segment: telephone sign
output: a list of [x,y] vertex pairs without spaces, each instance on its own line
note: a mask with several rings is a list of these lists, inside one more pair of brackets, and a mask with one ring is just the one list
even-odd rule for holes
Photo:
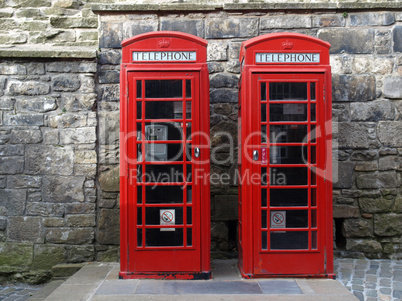
[[[242,63],[241,82],[239,90],[239,119],[241,123],[239,130],[240,152],[239,169],[240,182],[239,197],[239,265],[241,273],[246,278],[283,276],[296,277],[333,277],[332,224],[332,185],[330,180],[332,172],[331,125],[331,73],[329,63],[329,43],[306,35],[290,33],[275,33],[260,36],[241,43],[240,59]],[[247,175],[261,181],[247,181]]]
[[193,173],[202,178],[209,174],[209,149],[208,145],[209,127],[209,81],[206,60],[206,40],[185,33],[161,31],[139,35],[122,42],[121,89],[120,109],[121,119],[120,160],[120,193],[121,239],[120,278],[210,279],[211,275],[210,268],[210,189],[208,183],[197,183]]

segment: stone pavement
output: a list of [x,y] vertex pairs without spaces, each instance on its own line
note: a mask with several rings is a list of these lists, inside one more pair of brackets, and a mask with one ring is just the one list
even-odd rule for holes
[[343,284],[361,301],[373,301],[377,300],[388,301],[396,301],[402,300],[402,260],[378,260],[356,259],[335,259],[335,272],[337,275],[337,280]]
[[33,286],[35,285],[19,284],[6,284],[4,285],[0,285],[0,300],[3,301],[23,301],[27,300],[33,295],[43,288],[43,285],[39,285]]
[[[85,300],[167,300],[188,300],[189,295],[183,295],[182,299],[171,293],[187,293],[191,286],[192,293],[191,297],[192,301],[213,299],[210,294],[193,295],[203,287],[195,287],[197,283],[204,283],[205,289],[218,291],[225,293],[230,286],[232,295],[219,294],[219,300],[260,300],[261,296],[265,300],[348,300],[357,300],[347,290],[337,284],[341,283],[360,300],[371,301],[377,300],[386,301],[402,301],[402,261],[392,260],[342,259],[335,259],[335,271],[337,275],[337,281],[324,280],[286,279],[241,281],[236,266],[236,260],[218,261],[212,261],[215,284],[205,284],[214,282],[208,281],[187,281],[184,286],[180,281],[130,280],[117,280],[118,268],[118,263],[100,263],[90,264],[66,281],[52,281],[41,290],[42,286],[16,285],[0,286],[0,301],[23,300],[80,300],[83,296]],[[342,294],[337,297],[334,293],[334,289]],[[157,294],[162,292],[163,287],[165,295]],[[152,292],[152,294],[138,294],[142,293]],[[252,283],[247,286],[241,283]],[[236,299],[232,296],[237,292]],[[244,294],[248,292],[252,294]]]

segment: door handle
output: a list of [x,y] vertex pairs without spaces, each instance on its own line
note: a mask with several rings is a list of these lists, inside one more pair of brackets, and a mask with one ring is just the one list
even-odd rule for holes
[[259,154],[257,150],[254,150],[253,153],[253,159],[254,161],[258,161],[259,157]]
[[197,159],[200,155],[200,149],[197,147],[195,147],[194,150],[194,155]]

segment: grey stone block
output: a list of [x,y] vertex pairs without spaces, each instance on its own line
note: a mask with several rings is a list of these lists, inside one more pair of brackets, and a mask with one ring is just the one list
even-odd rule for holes
[[8,85],[8,94],[11,95],[27,95],[32,96],[45,95],[50,93],[50,85],[47,83],[42,82],[38,81],[26,81],[24,82],[10,81]]
[[389,120],[393,120],[395,117],[395,107],[391,101],[385,100],[377,100],[372,102],[362,103],[350,103],[351,115],[351,121],[372,121]]
[[22,173],[24,168],[24,158],[22,157],[17,157],[11,156],[9,157],[0,157],[0,174],[15,174]]
[[[338,162],[337,175],[337,181],[333,183],[333,187],[336,188],[350,188],[352,187],[354,182],[353,179],[355,164],[351,162]],[[336,172],[336,170],[333,171]]]
[[[388,98],[395,98],[399,99],[402,98],[402,78],[401,76],[397,77],[391,77],[389,76],[384,79],[384,96]],[[402,38],[401,41],[402,43]]]
[[15,103],[15,108],[17,111],[24,112],[36,112],[43,113],[55,110],[57,109],[56,98],[54,97],[38,97],[34,99],[30,98],[18,98]]
[[36,243],[44,243],[44,230],[42,226],[40,217],[25,217],[19,216],[17,217],[9,217],[8,236],[10,240],[19,241],[17,242],[24,241],[30,241]]
[[53,128],[72,128],[85,127],[87,124],[87,118],[86,114],[79,115],[74,113],[67,113],[59,115],[60,114],[52,116],[48,116],[48,121],[49,125]]
[[25,205],[26,201],[26,190],[20,189],[16,190],[12,189],[2,189],[0,192],[0,214],[7,216],[16,216],[20,215],[20,216],[24,214]]
[[395,18],[393,13],[389,12],[371,12],[367,13],[362,13],[350,14],[350,26],[354,27],[355,26],[387,26],[392,24],[395,23]]
[[210,102],[213,103],[237,103],[238,101],[238,91],[234,89],[229,89],[223,88],[221,89],[215,89],[211,91],[210,96]]
[[[149,32],[153,32],[158,30],[158,21],[159,20],[150,18],[150,19],[139,20],[131,21],[127,21],[123,23],[123,38],[125,39],[130,38],[137,35]],[[111,48],[117,48],[115,47],[108,47]]]
[[60,130],[60,143],[63,144],[84,144],[95,143],[96,141],[96,135],[95,128],[93,127],[86,127],[84,128],[74,128],[70,129],[70,128]]
[[402,27],[401,25],[397,25],[396,27],[395,25],[393,32],[394,50],[396,52],[402,52]]
[[111,65],[119,65],[121,62],[121,52],[120,50],[110,49],[105,49],[99,52],[99,64],[106,65],[110,64]]
[[291,15],[287,14],[285,15],[272,15],[268,17],[262,17],[260,21],[260,26],[261,30],[270,29],[280,29],[303,28],[312,28],[312,21],[311,16],[305,15]]
[[218,72],[223,72],[224,70],[223,66],[222,65],[222,64],[215,62],[209,62],[208,65],[208,69],[210,74]]
[[99,47],[102,48],[121,48],[121,42],[123,38],[122,34],[123,32],[123,24],[121,23],[111,23],[101,22],[100,27],[100,32]]
[[53,91],[64,92],[72,92],[76,91],[80,88],[81,84],[81,83],[80,79],[76,76],[72,75],[59,75],[52,78],[52,87]]
[[226,61],[228,57],[227,51],[228,47],[228,45],[226,41],[209,41],[207,48],[207,61]]
[[42,142],[42,134],[40,130],[38,129],[13,129],[11,132],[9,142],[15,144],[31,144],[38,143]]
[[402,233],[402,215],[400,214],[390,213],[392,214],[378,214],[374,216],[374,231],[376,235],[383,236],[390,236],[401,235]]
[[70,204],[66,204],[66,214],[83,214],[88,213],[95,212],[95,204],[83,203],[72,203]]
[[[26,214],[28,215],[37,216],[48,217],[52,216],[57,217],[63,217],[65,213],[65,208],[64,204],[58,204],[41,202],[28,202],[26,206]],[[42,199],[39,199],[39,201],[42,201]],[[60,226],[64,225],[64,223]]]
[[40,188],[42,183],[42,177],[40,176],[19,175],[18,175],[12,175],[8,176],[7,182],[8,188],[14,189],[33,188]]
[[50,243],[61,244],[70,244],[74,245],[85,244],[89,244],[93,242],[94,238],[94,232],[93,228],[52,228],[47,230],[46,237],[46,241]]
[[46,63],[46,71],[48,72],[65,73],[95,73],[97,70],[97,65],[95,62],[87,61],[80,61],[75,62],[69,61],[58,61],[54,62],[50,62]]
[[0,110],[13,110],[14,108],[15,98],[5,97],[1,97],[0,100]]
[[230,74],[221,73],[217,73],[217,74],[212,75],[210,79],[210,87],[213,88],[237,88],[238,86],[238,80],[237,76]]
[[362,219],[346,219],[343,224],[343,233],[345,237],[372,237],[373,235],[373,224],[372,220]]
[[86,94],[79,93],[81,94],[63,94],[59,100],[59,108],[66,111],[70,112],[87,111],[92,109],[96,100],[96,94],[92,93]]
[[389,147],[402,147],[402,135],[397,135],[394,133],[402,133],[402,124],[401,122],[393,121],[383,121],[378,124],[377,128],[377,132],[378,138],[383,145]]
[[256,18],[212,18],[205,21],[206,31],[206,38],[215,39],[225,38],[252,37],[258,35],[258,19]]
[[161,30],[174,31],[178,31],[194,35],[203,38],[205,34],[204,33],[204,21],[202,20],[198,20],[194,19],[194,20],[179,19],[161,18]]
[[345,27],[346,23],[346,20],[342,15],[338,14],[334,15],[330,14],[324,14],[326,15],[313,16],[312,19],[312,23],[313,27]]
[[396,172],[380,172],[376,173],[371,173],[358,175],[356,178],[356,184],[359,189],[368,189],[389,188],[394,188],[399,187],[400,183],[400,182],[396,174]]
[[98,237],[97,241],[101,244],[111,244],[118,245],[120,242],[120,233],[119,235],[120,230],[119,225],[120,220],[119,209],[101,209],[99,218],[98,223]]
[[374,76],[370,75],[332,75],[333,95],[333,102],[353,101],[357,102],[366,101],[372,100],[376,98],[376,80]]
[[86,177],[80,176],[44,176],[43,181],[43,186],[42,190],[43,196],[43,201],[46,202],[65,203],[82,202],[84,201],[83,186]]
[[5,113],[4,115],[3,124],[9,126],[39,126],[44,125],[44,118],[43,114],[23,114],[17,115],[9,113]]
[[373,128],[373,125],[365,123],[339,123],[338,138],[339,148],[368,148],[372,144],[369,135],[369,130]]
[[102,84],[108,84],[119,83],[120,81],[120,72],[116,71],[100,71],[99,74],[99,83]]
[[24,147],[19,145],[0,145],[0,156],[23,156],[24,154]]
[[28,174],[52,174],[71,175],[73,171],[74,154],[73,149],[71,146],[60,147],[47,145],[26,145],[26,153],[25,172]]
[[107,102],[116,102],[120,100],[120,85],[116,84],[112,84],[108,85],[102,85],[100,86],[100,90],[101,100]]
[[329,42],[331,45],[330,53],[344,53],[342,52],[350,53],[359,54],[373,53],[374,49],[374,29],[365,29],[323,29],[318,32],[318,38]]
[[359,198],[359,205],[362,212],[367,213],[379,213],[390,212],[392,209],[394,205],[394,201],[392,199],[378,198]]

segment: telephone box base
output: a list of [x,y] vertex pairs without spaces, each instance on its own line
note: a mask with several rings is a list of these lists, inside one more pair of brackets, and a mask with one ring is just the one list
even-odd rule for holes
[[119,273],[119,279],[155,279],[178,280],[208,280],[212,278],[212,274],[210,270],[209,272],[181,273],[160,272],[144,273],[122,272]]
[[321,278],[332,279],[336,279],[336,274],[247,274],[243,271],[241,266],[239,264],[238,267],[241,275],[244,279],[248,279],[267,278]]

